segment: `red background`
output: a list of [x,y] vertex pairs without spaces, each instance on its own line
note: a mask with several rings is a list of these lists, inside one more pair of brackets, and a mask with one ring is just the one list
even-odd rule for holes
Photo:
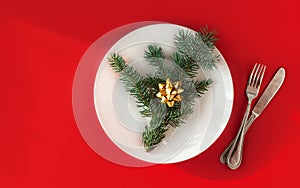
[[[198,1],[194,0],[184,1],[89,1],[40,1],[29,0],[25,1],[0,2],[0,42],[1,66],[0,70],[1,96],[0,153],[0,187],[178,187],[226,187],[239,186],[243,187],[264,186],[299,186],[299,150],[300,114],[298,93],[299,79],[297,74],[299,67],[298,47],[300,40],[300,14],[295,0],[275,1],[264,1],[260,0],[244,1],[233,0],[223,1]],[[227,61],[233,79],[235,96],[232,114],[227,127],[215,144],[202,154],[190,160],[181,163],[140,168],[123,167],[106,161],[94,152],[85,142],[77,129],[72,110],[72,83],[77,66],[82,56],[91,44],[102,35],[117,27],[134,22],[148,20],[158,20],[183,25],[196,30],[206,23],[209,27],[218,29],[220,39],[217,46]],[[287,73],[285,83],[263,114],[253,125],[246,137],[243,163],[238,170],[232,171],[218,161],[220,154],[234,136],[237,130],[246,104],[245,89],[247,78],[255,62],[267,64],[264,87],[279,67],[284,67]]]

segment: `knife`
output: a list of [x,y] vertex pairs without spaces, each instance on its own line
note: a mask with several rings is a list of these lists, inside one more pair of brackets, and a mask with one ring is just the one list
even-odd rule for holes
[[[230,146],[224,151],[224,155],[222,154],[220,159],[222,163],[227,163],[230,168],[233,169],[237,169],[239,166],[241,162],[242,158],[242,152],[244,136],[254,121],[263,111],[275,95],[281,86],[285,78],[285,70],[284,68],[280,68],[275,75],[255,105],[251,113],[251,115],[247,121],[240,134],[241,143],[240,141],[238,145],[239,146],[233,146],[233,142],[231,142]],[[230,157],[228,159],[228,154],[231,149],[235,149]]]
[[255,105],[252,111],[251,115],[247,121],[246,126],[246,131],[248,130],[253,122],[263,111],[275,95],[281,86],[285,78],[285,70],[284,68],[280,68],[275,75],[264,91],[263,93]]

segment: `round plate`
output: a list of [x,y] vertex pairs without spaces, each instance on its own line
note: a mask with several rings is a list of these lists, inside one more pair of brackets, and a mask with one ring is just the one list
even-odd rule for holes
[[184,125],[174,130],[170,136],[154,150],[150,152],[145,152],[141,140],[142,131],[147,122],[138,115],[137,110],[134,106],[134,101],[124,90],[118,79],[117,75],[113,73],[107,62],[107,58],[114,52],[120,53],[130,63],[142,72],[152,68],[146,66],[147,62],[143,61],[143,52],[149,44],[155,44],[161,46],[168,55],[176,50],[174,44],[174,35],[178,34],[179,29],[190,30],[187,28],[172,24],[156,24],[140,28],[128,34],[119,40],[108,52],[104,57],[99,67],[96,77],[94,89],[94,96],[96,112],[103,129],[111,140],[122,150],[132,156],[145,161],[155,163],[171,163],[183,161],[193,157],[199,154],[209,147],[220,135],[224,129],[228,121],[231,111],[233,99],[233,89],[231,77],[229,70],[224,59],[217,49],[214,53],[218,56],[219,61],[217,65],[217,69],[213,71],[205,71],[200,74],[202,78],[210,78],[215,82],[210,89],[195,105],[195,111]]

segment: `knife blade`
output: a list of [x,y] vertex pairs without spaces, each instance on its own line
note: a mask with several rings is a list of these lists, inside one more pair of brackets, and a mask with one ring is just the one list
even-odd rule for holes
[[281,86],[285,78],[285,70],[284,68],[280,68],[275,75],[271,81],[268,85],[254,107],[252,111],[252,113],[256,115],[257,116],[259,116],[263,111],[275,95]]
[[260,115],[272,99],[275,95],[281,86],[285,78],[285,70],[284,68],[280,68],[276,73],[271,81],[268,85],[259,99],[255,105],[251,113],[251,115],[248,119],[245,126],[245,132],[247,132],[250,127],[255,119]]

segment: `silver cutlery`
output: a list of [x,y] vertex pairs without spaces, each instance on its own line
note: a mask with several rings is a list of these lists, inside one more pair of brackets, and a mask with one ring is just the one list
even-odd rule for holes
[[[251,115],[242,129],[239,136],[241,141],[239,147],[232,145],[235,144],[233,140],[230,144],[222,154],[220,159],[223,164],[225,159],[228,165],[231,169],[236,169],[240,166],[242,159],[242,153],[244,137],[246,133],[254,121],[263,111],[277,92],[281,86],[285,78],[285,72],[284,68],[280,68],[275,75],[263,93],[254,107],[251,113]],[[232,152],[232,155],[227,155],[231,153],[228,152]]]
[[242,159],[242,155],[245,129],[245,122],[247,121],[253,99],[255,99],[258,95],[266,67],[266,66],[258,64],[258,66],[256,63],[253,69],[249,78],[248,85],[246,89],[246,93],[248,100],[248,104],[238,133],[235,139],[234,140],[233,145],[230,149],[227,158],[227,164],[231,169],[235,169],[239,167]]
[[[244,126],[246,121],[247,121],[251,106],[252,101],[257,97],[263,77],[266,67],[266,66],[259,64],[255,64],[249,77],[248,83],[246,89],[246,94],[248,99],[248,103],[241,125],[237,134],[235,138],[232,142],[225,150],[222,154],[220,158],[220,161],[225,164],[229,161],[227,159],[231,159],[231,154],[232,155],[237,153],[234,152],[235,147],[231,147],[233,146],[242,147],[242,143],[243,141],[243,137],[241,137],[241,133],[245,131]],[[236,166],[238,161],[234,161],[235,157],[232,157],[233,160],[228,163],[229,166],[230,164],[230,168]],[[239,149],[240,152],[243,149]]]

